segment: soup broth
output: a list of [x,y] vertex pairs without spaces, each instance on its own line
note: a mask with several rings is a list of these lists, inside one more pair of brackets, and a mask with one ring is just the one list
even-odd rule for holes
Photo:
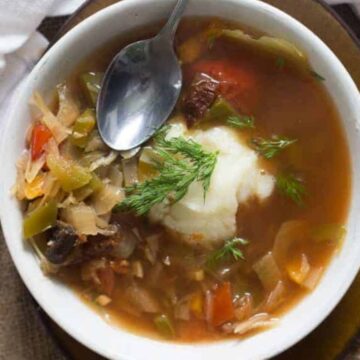
[[[98,234],[78,237],[74,246],[87,247],[79,258],[60,267],[55,275],[74,288],[84,300],[110,319],[134,332],[157,338],[183,342],[209,341],[231,336],[244,336],[275,324],[275,319],[315,288],[331,258],[339,249],[344,235],[351,188],[351,174],[348,148],[337,110],[325,88],[322,76],[312,70],[304,71],[281,54],[274,53],[238,40],[231,36],[220,36],[222,29],[240,29],[257,38],[262,35],[255,30],[217,19],[194,19],[184,19],[177,33],[176,46],[182,65],[184,80],[182,94],[173,116],[184,118],[185,105],[198,74],[206,74],[218,89],[217,98],[207,108],[203,120],[198,121],[199,113],[187,117],[188,132],[196,136],[217,127],[231,126],[231,118],[236,124],[231,129],[235,139],[257,156],[256,165],[267,176],[273,187],[268,196],[250,196],[244,201],[239,201],[236,214],[236,233],[234,237],[204,241],[205,235],[195,232],[185,237],[163,220],[154,222],[154,211],[137,216],[131,208],[111,213],[110,224],[118,225],[118,233],[125,232],[133,240],[121,240],[128,248],[119,256],[103,251],[105,247],[111,248],[111,240],[119,235]],[[125,45],[133,41],[151,37],[160,27],[153,26],[121,38],[99,50],[78,67],[65,83],[83,112],[88,106],[83,84],[79,79],[82,74],[104,72],[114,55]],[[138,154],[136,176],[141,183],[158,175]],[[42,250],[51,236],[48,231],[34,238]],[[99,179],[113,179],[109,173],[109,165],[95,170]],[[210,115],[214,104],[225,109],[221,116]],[[118,159],[111,164],[124,172],[124,160]],[[63,213],[67,197],[63,193],[61,200]],[[60,108],[57,100],[52,108],[55,114]],[[93,194],[81,202],[89,205]],[[70,216],[57,215],[62,221]],[[231,168],[224,178],[231,176]]]

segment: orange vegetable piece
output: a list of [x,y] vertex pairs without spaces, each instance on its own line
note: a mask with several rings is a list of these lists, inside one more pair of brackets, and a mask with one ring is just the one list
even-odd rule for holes
[[223,324],[228,321],[232,320],[234,317],[234,309],[232,299],[232,295],[231,286],[229,282],[225,282],[218,286],[214,292],[213,297],[212,305],[213,309],[212,310],[212,323],[215,327]]
[[31,141],[31,154],[32,160],[35,160],[41,156],[44,150],[44,147],[49,140],[52,136],[52,134],[50,130],[44,125],[39,123],[35,125],[32,132]]
[[237,103],[247,108],[251,108],[256,104],[258,97],[258,77],[252,68],[247,64],[243,64],[227,59],[223,59],[219,60],[200,60],[191,67],[191,73],[204,73],[219,81],[220,83],[220,94],[226,99],[234,103]]

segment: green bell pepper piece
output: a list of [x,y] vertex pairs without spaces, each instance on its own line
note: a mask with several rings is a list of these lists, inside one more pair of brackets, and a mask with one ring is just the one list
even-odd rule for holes
[[23,222],[23,233],[25,238],[27,239],[44,231],[50,227],[55,225],[57,217],[57,205],[55,201],[51,200],[46,204],[42,206],[37,208],[26,215]]
[[52,155],[47,155],[47,165],[51,172],[53,176],[57,178],[63,190],[69,192],[82,187],[90,182],[92,178],[91,172],[87,169],[73,162],[60,157],[56,157]]
[[89,140],[89,136],[91,132],[94,128],[96,123],[95,111],[92,109],[86,109],[76,120],[73,127],[73,131],[71,136],[71,140],[73,144],[83,149],[87,144]]

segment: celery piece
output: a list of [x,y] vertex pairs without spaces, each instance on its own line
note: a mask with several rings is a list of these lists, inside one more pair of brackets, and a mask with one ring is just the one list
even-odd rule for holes
[[96,106],[97,99],[101,86],[102,79],[104,75],[103,73],[97,72],[89,72],[82,74],[80,77],[80,83],[83,89],[84,94],[92,106]]
[[161,335],[167,338],[171,338],[175,336],[175,332],[172,324],[168,316],[164,314],[162,314],[154,318],[154,323],[156,328]]
[[87,169],[77,164],[72,161],[66,160],[64,158],[58,157],[51,155],[47,155],[47,164],[53,176],[57,178],[63,190],[69,192],[82,187],[90,182],[92,178],[91,172]]
[[37,208],[26,215],[23,222],[23,233],[25,238],[27,239],[44,231],[55,224],[57,217],[57,205],[55,201],[51,200],[46,204],[42,206]]
[[93,109],[86,109],[76,120],[73,127],[73,131],[71,136],[71,140],[73,144],[81,148],[83,148],[87,145],[91,131],[94,129],[96,123],[95,112]]
[[228,118],[234,116],[238,116],[238,114],[236,110],[225,100],[221,98],[218,98],[207,112],[205,116],[204,121],[219,121],[226,122]]

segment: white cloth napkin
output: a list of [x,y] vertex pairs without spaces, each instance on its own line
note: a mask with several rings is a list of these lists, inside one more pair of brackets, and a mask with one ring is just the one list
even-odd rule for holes
[[[36,32],[36,28],[46,16],[56,16],[70,14],[83,4],[85,0],[0,0],[0,134],[2,133],[1,129],[8,114],[13,92],[19,87],[26,77],[47,46],[48,42],[40,33]],[[353,4],[358,9],[360,15],[360,0],[326,0],[330,4],[335,4],[347,2]]]

